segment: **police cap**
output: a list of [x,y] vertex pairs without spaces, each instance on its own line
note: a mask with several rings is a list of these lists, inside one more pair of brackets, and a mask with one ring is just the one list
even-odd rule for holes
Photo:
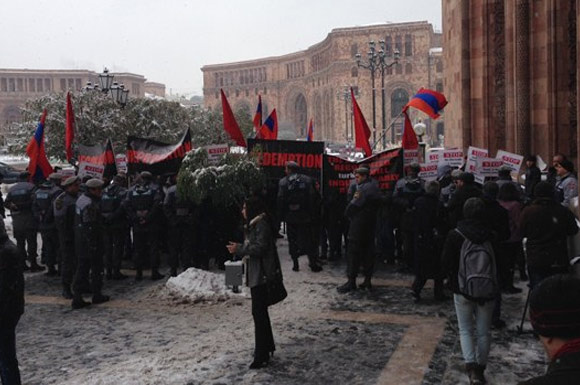
[[50,180],[61,180],[62,178],[62,174],[55,172],[56,173],[51,173],[48,178]]
[[95,178],[91,178],[93,179],[89,179],[86,183],[87,188],[100,188],[103,186],[104,182],[102,180]]
[[355,175],[356,174],[363,175],[369,175],[370,170],[366,167],[360,167],[354,170]]
[[68,177],[61,185],[62,187],[66,187],[74,184],[80,181],[78,176],[70,176],[72,177]]

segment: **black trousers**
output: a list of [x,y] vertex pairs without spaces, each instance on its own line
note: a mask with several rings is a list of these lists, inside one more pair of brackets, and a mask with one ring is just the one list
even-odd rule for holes
[[275,345],[268,311],[267,300],[267,294],[266,285],[261,285],[251,288],[252,308],[252,313],[254,321],[255,331],[255,345],[254,358],[259,360],[264,359],[268,356],[269,352],[273,352],[275,349]]
[[28,259],[30,264],[37,264],[36,258],[37,258],[37,229],[19,230],[14,229],[14,236],[16,240],[17,246],[22,256],[24,264],[24,260]]
[[[415,275],[415,278],[412,285],[412,289],[415,293],[420,294],[426,283],[428,279],[419,275]],[[434,278],[434,297],[439,298],[443,296],[443,278]]]
[[5,319],[0,322],[0,376],[3,385],[20,385],[21,383],[20,375],[16,353],[15,330],[19,319]]
[[194,241],[194,227],[190,225],[183,224],[176,226],[170,226],[168,235],[169,257],[169,266],[173,269],[177,269],[180,263],[182,268],[186,269],[193,266],[193,259],[192,257]]
[[375,259],[374,240],[372,239],[365,241],[349,240],[347,251],[347,277],[352,280],[356,279],[357,276],[362,265],[364,277],[369,279],[372,277],[374,268]]
[[59,242],[58,233],[56,229],[50,229],[46,230],[41,230],[42,248],[42,260],[45,261],[46,265],[50,267],[54,267],[59,261],[58,254],[59,256]]
[[83,290],[86,286],[90,275],[90,283],[93,296],[102,294],[101,293],[103,282],[103,255],[98,253],[90,253],[90,255],[85,255],[79,256],[73,284],[73,291],[75,295],[81,295]]
[[287,223],[287,232],[289,249],[289,253],[292,258],[295,259],[302,255],[307,255],[311,263],[317,259],[316,251],[319,238],[315,239],[311,223]]
[[159,248],[157,228],[148,227],[146,228],[133,229],[133,241],[135,253],[135,266],[137,271],[142,271],[146,258],[149,257],[151,270],[156,270],[159,268],[160,262]]
[[73,282],[73,278],[76,270],[77,260],[75,248],[74,243],[72,240],[68,242],[62,237],[60,237],[60,256],[59,267],[61,275],[62,282],[64,286],[70,287]]
[[126,236],[126,228],[115,228],[107,227],[104,231],[104,244],[105,266],[108,271],[117,272],[120,270],[125,246]]

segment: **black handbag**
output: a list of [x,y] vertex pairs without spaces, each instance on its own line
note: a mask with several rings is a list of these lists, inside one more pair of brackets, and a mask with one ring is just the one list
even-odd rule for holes
[[260,262],[262,271],[266,282],[267,300],[267,305],[270,306],[278,303],[282,301],[286,298],[288,294],[283,283],[283,279],[280,264],[278,259],[276,262],[277,268],[275,276],[269,279],[265,273],[265,271],[262,257],[260,257]]

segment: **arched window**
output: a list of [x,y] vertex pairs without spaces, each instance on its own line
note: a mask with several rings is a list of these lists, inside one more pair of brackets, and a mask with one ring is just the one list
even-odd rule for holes
[[391,36],[387,36],[385,39],[385,53],[387,56],[391,56],[392,54],[392,38]]
[[401,55],[403,54],[402,47],[402,40],[401,36],[396,36],[395,39],[395,48]]
[[406,90],[401,88],[397,88],[399,89],[395,89],[391,95],[391,117],[395,117],[399,115],[404,107],[409,101],[409,95]]
[[351,72],[351,77],[358,77],[358,67],[352,67]]
[[412,67],[411,63],[407,63],[405,66],[405,74],[411,74],[412,72]]
[[294,122],[295,126],[300,134],[301,137],[305,137],[306,133],[307,125],[307,105],[306,100],[303,94],[299,94],[296,98],[294,106]]
[[399,75],[403,73],[402,64],[398,63],[395,66],[395,71],[397,75]]
[[443,65],[442,60],[438,60],[436,63],[436,72],[441,73],[443,70]]

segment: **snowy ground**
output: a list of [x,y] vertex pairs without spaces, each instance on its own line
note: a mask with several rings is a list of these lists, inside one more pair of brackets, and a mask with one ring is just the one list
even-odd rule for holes
[[[250,299],[238,296],[222,301],[194,302],[170,292],[165,285],[166,280],[154,282],[147,280],[137,283],[132,280],[105,282],[105,292],[114,298],[111,302],[76,311],[70,310],[70,303],[61,299],[59,280],[39,273],[26,275],[27,307],[17,331],[18,351],[24,384],[289,384],[466,384],[452,303],[433,302],[431,289],[425,288],[423,304],[414,304],[408,291],[412,276],[397,274],[392,267],[380,267],[373,293],[360,292],[344,295],[336,293],[336,286],[343,282],[344,264],[327,265],[322,273],[316,274],[308,271],[305,257],[301,259],[301,272],[292,272],[285,241],[280,241],[279,246],[289,297],[283,302],[270,308],[277,350],[271,364],[263,370],[249,371],[248,366],[252,359],[254,334]],[[538,342],[529,334],[519,335],[515,332],[525,299],[524,294],[505,297],[507,329],[493,332],[493,346],[487,373],[490,384],[512,384],[545,371],[544,355]]]

